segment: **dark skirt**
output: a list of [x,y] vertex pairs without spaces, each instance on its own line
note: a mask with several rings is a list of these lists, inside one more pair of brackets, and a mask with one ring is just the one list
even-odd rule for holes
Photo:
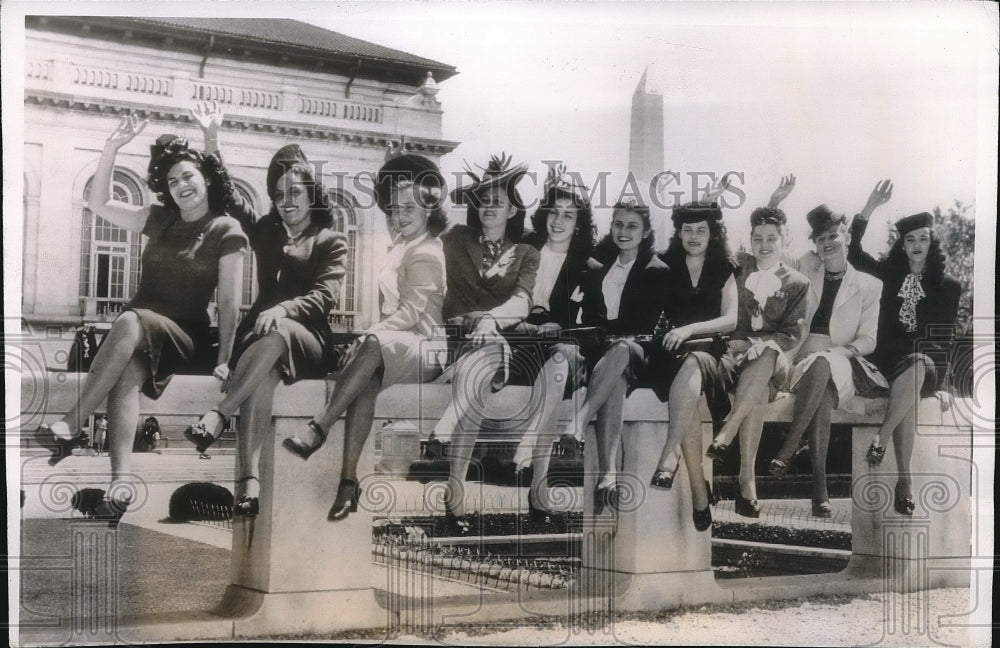
[[142,393],[150,399],[158,399],[171,380],[174,374],[181,372],[191,374],[211,374],[215,358],[209,335],[209,327],[207,322],[179,322],[148,309],[132,308],[126,311],[131,311],[137,316],[146,344],[146,351],[151,374],[141,387]]
[[938,381],[937,370],[934,362],[932,358],[925,354],[919,353],[912,353],[902,358],[892,367],[887,370],[883,369],[883,373],[890,384],[906,370],[915,364],[919,363],[923,365],[924,369],[924,381],[921,388],[920,394],[921,398],[928,398],[934,396],[937,389]]
[[570,364],[569,378],[566,383],[563,394],[563,399],[570,398],[574,391],[586,384],[587,371],[585,361],[577,345],[571,341],[559,339],[537,337],[533,339],[521,338],[512,340],[508,338],[511,351],[509,362],[509,377],[506,384],[524,386],[532,386],[540,374],[545,363],[551,360],[556,353],[561,353]]
[[[300,380],[324,378],[334,367],[336,362],[332,351],[333,347],[321,330],[288,318],[280,319],[276,331],[285,342],[286,350],[280,359],[283,383],[292,384]],[[247,321],[246,317],[240,327],[241,336],[238,336],[229,365],[234,370],[240,358],[252,345],[260,339],[252,330],[252,323],[244,325]]]
[[709,411],[716,427],[720,426],[731,410],[730,392],[734,383],[736,373],[734,363],[724,352],[724,344],[717,349],[689,351],[681,354],[671,354],[658,347],[652,349],[646,370],[648,384],[661,402],[666,402],[673,382],[685,361],[690,358],[696,363],[701,375],[700,393],[704,394]]

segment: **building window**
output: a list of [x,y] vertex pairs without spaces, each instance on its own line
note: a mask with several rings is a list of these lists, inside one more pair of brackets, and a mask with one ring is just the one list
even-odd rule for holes
[[330,316],[331,326],[336,330],[353,330],[357,311],[357,268],[359,267],[358,248],[357,202],[353,195],[345,191],[331,189],[327,191],[333,209],[334,218],[331,228],[346,235],[348,247],[348,254],[345,278],[341,286],[341,292],[338,308],[332,310]]
[[[117,313],[134,295],[138,287],[141,261],[141,235],[117,226],[97,216],[88,208],[84,206],[79,284],[79,292],[85,303],[84,315],[108,316]],[[112,199],[132,205],[144,205],[144,192],[138,182],[121,170],[115,170],[112,183]],[[92,177],[86,185],[83,196],[85,204],[88,199],[93,181]]]

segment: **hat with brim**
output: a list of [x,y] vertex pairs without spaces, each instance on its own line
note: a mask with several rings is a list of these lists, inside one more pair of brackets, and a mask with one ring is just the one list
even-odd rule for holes
[[671,217],[673,224],[677,227],[684,224],[691,224],[709,221],[721,221],[722,217],[722,210],[717,202],[706,203],[692,202],[674,208]]
[[439,207],[442,197],[446,192],[446,182],[437,165],[429,159],[420,155],[407,153],[390,158],[377,172],[374,189],[377,206],[384,212],[388,214],[392,189],[405,186],[415,186],[428,190],[434,198],[435,203],[426,207]]
[[917,229],[926,227],[929,228],[933,227],[933,216],[926,211],[921,213],[905,217],[897,221],[895,225],[900,237],[904,237],[909,233]]
[[451,192],[451,199],[455,204],[471,206],[478,206],[477,197],[499,188],[506,191],[511,187],[515,187],[527,172],[527,164],[522,164],[511,166],[511,158],[502,153],[501,156],[492,156],[481,177],[466,166],[466,173],[472,177],[473,183],[456,189]]
[[833,213],[825,204],[821,204],[809,212],[806,217],[811,230],[809,240],[813,240],[819,235],[825,232],[833,227],[842,223],[846,223],[846,217],[842,214]]
[[289,171],[297,167],[311,174],[311,168],[305,155],[297,144],[290,144],[283,147],[276,152],[269,164],[266,177],[266,185],[268,196],[273,200],[278,181]]

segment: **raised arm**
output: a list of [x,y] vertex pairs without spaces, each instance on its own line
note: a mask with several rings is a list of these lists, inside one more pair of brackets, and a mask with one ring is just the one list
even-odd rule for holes
[[794,188],[796,179],[793,173],[786,176],[782,177],[778,187],[775,189],[770,198],[767,206],[771,208],[777,208],[784,199],[791,193]]
[[[222,155],[219,145],[219,131],[225,115],[216,101],[210,102],[206,101],[195,105],[191,112],[192,117],[199,125],[203,134],[205,153],[216,156],[222,162]],[[254,238],[253,226],[259,217],[252,205],[237,191],[233,191],[230,203],[226,210],[228,214],[237,220],[253,244]]]
[[111,191],[111,185],[117,153],[121,147],[133,140],[148,124],[148,120],[141,119],[136,115],[126,115],[106,141],[91,187],[88,199],[88,206],[96,215],[118,226],[131,231],[142,232],[150,213],[150,205],[135,206],[113,199]]
[[871,215],[877,207],[888,202],[892,194],[892,182],[888,179],[877,183],[870,195],[863,209],[856,215],[851,224],[851,238],[848,248],[848,262],[857,269],[883,279],[882,263],[863,250],[862,241]]

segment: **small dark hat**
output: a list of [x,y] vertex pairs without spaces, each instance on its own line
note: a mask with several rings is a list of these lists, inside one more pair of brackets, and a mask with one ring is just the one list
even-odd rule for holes
[[451,199],[455,204],[476,206],[475,197],[495,187],[501,187],[505,188],[515,186],[523,177],[527,170],[527,165],[523,164],[511,166],[512,159],[502,152],[500,156],[492,156],[481,177],[475,173],[466,165],[466,173],[474,179],[472,184],[451,191]]
[[831,211],[825,204],[821,204],[809,212],[806,217],[811,229],[809,237],[811,241],[817,236],[828,230],[839,223],[846,223],[846,217],[842,214],[837,214]]
[[388,213],[387,208],[390,202],[391,192],[394,187],[403,186],[410,184],[429,190],[435,197],[437,203],[426,207],[438,207],[444,194],[447,190],[446,182],[437,165],[428,158],[415,154],[406,153],[392,157],[381,167],[377,173],[374,190],[377,205],[383,212]]
[[750,223],[752,228],[762,225],[774,225],[780,227],[787,225],[787,217],[781,209],[773,207],[760,207],[753,210],[750,217]]
[[718,202],[705,203],[693,202],[674,207],[671,217],[673,223],[675,227],[685,224],[691,224],[706,221],[721,221],[722,217],[722,212]]
[[926,211],[921,213],[905,217],[897,221],[895,225],[900,237],[904,237],[910,232],[917,229],[927,227],[933,227],[933,216]]
[[302,168],[311,174],[311,168],[305,155],[297,144],[289,144],[279,149],[272,158],[267,169],[266,186],[268,195],[273,201],[273,198],[277,183],[284,174],[296,167]]

